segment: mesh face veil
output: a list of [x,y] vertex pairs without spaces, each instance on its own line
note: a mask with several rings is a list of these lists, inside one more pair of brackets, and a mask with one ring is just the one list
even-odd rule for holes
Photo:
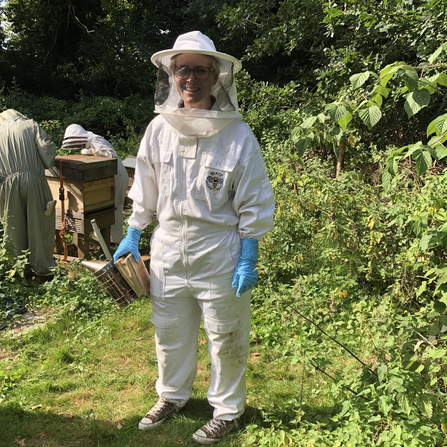
[[77,124],[70,124],[66,129],[64,134],[64,138],[61,147],[65,150],[74,150],[81,149],[85,148],[87,144],[89,139],[93,134],[87,131],[81,126]]
[[[205,137],[215,134],[236,119],[240,119],[241,115],[238,110],[237,93],[234,76],[241,68],[241,63],[235,58],[224,53],[217,52],[213,42],[199,31],[194,31],[178,37],[172,49],[159,52],[153,55],[151,60],[158,68],[157,82],[155,96],[155,112],[162,114],[165,118],[178,133],[186,136]],[[183,107],[182,99],[176,85],[173,70],[173,62],[176,56],[187,53],[194,54],[200,54],[215,57],[220,63],[220,73],[211,91],[213,106],[210,110]]]

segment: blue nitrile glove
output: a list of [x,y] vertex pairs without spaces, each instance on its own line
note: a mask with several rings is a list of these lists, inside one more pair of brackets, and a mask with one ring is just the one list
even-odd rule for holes
[[242,239],[242,249],[240,261],[235,270],[233,278],[232,287],[238,290],[236,292],[237,297],[254,287],[258,278],[258,272],[256,268],[256,263],[258,256],[258,240],[254,239]]
[[132,253],[136,262],[139,263],[139,251],[138,247],[141,234],[143,230],[138,230],[130,226],[129,225],[128,230],[126,237],[122,240],[113,256],[114,263],[122,256],[128,253]]

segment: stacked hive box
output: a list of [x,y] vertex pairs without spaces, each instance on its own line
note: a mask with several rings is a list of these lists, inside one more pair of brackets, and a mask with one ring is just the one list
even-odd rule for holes
[[65,226],[68,232],[73,233],[73,242],[77,249],[77,257],[84,258],[89,254],[89,236],[92,231],[91,220],[95,219],[107,244],[110,245],[110,228],[115,222],[115,186],[114,177],[117,172],[117,160],[112,158],[78,155],[57,156],[54,167],[46,171],[46,176],[53,198],[57,200],[56,211],[56,253],[62,253],[62,245],[59,235],[62,225],[60,193],[60,170],[62,169],[64,197]]

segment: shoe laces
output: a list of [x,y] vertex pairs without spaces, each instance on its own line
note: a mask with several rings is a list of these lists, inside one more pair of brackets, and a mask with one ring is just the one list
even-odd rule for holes
[[219,420],[214,418],[208,422],[205,426],[205,427],[210,434],[215,434],[221,432],[223,429],[227,428],[227,424],[231,424],[232,421]]
[[171,404],[164,399],[162,397],[153,408],[149,411],[148,415],[156,416],[160,414],[166,407],[170,405]]

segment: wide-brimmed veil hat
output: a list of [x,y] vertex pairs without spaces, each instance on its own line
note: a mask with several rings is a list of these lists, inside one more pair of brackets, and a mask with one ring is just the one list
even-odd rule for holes
[[[216,51],[213,41],[199,31],[193,31],[178,36],[172,49],[165,50],[157,52],[151,57],[151,61],[158,67],[157,81],[155,95],[155,112],[161,114],[168,123],[179,133],[186,136],[205,137],[215,134],[227,126],[233,121],[242,117],[238,109],[237,92],[234,74],[241,70],[241,62],[236,58],[225,53]],[[175,56],[186,53],[211,56],[220,62],[218,78],[211,91],[213,105],[210,110],[191,108],[186,109],[176,86],[175,79],[172,69],[172,60]]]
[[240,71],[242,67],[241,62],[236,58],[225,53],[219,52],[216,49],[213,41],[199,31],[193,31],[181,35],[177,38],[172,49],[160,51],[154,54],[151,58],[152,63],[157,66],[161,63],[168,67],[173,56],[184,53],[201,54],[215,57],[219,59],[221,63],[221,71],[227,73],[232,68],[234,74]]
[[86,147],[88,140],[92,137],[93,133],[85,130],[83,127],[77,124],[70,124],[66,129],[64,133],[64,137],[62,143],[61,148],[69,151],[82,149]]

